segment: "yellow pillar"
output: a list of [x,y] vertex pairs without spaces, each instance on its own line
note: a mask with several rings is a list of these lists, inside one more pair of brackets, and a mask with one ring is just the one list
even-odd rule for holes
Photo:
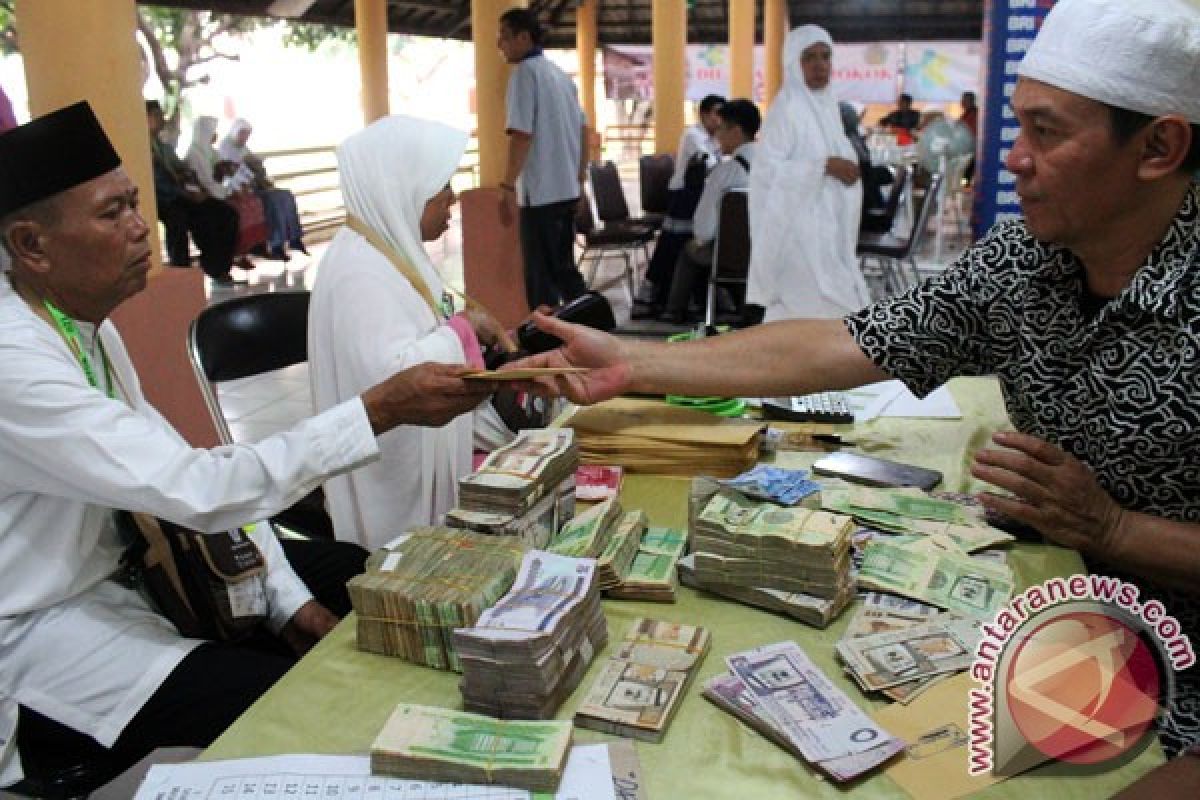
[[[765,105],[769,106],[774,97],[782,86],[783,78],[782,53],[784,40],[788,29],[788,16],[786,0],[765,0],[764,17]],[[730,0],[732,4],[736,0]]]
[[512,8],[524,7],[525,3],[518,0],[471,0],[471,20],[475,62],[477,124],[479,150],[479,179],[481,188],[496,187],[503,180],[506,167],[508,142],[505,130],[506,109],[505,100],[510,69],[497,47],[500,15]]
[[731,98],[753,98],[756,0],[728,0],[730,71],[730,87],[729,92]]
[[596,0],[580,0],[576,10],[576,43],[579,65],[580,98],[589,128],[594,131],[597,125],[595,95],[595,57],[597,38],[597,29]]
[[659,153],[674,153],[683,130],[685,90],[684,82],[687,18],[686,0],[655,0],[652,4],[653,73],[654,87],[655,151]]
[[389,113],[387,58],[387,0],[354,0],[355,23],[358,39],[363,114],[364,124],[368,125]]
[[[89,102],[122,159],[124,168],[139,188],[143,215],[152,223],[156,216],[149,138],[143,99],[140,55],[136,39],[135,0],[90,0],[86,4],[73,0],[18,0],[15,9],[31,114],[35,117],[84,99]],[[156,267],[161,265],[156,225],[150,225]]]

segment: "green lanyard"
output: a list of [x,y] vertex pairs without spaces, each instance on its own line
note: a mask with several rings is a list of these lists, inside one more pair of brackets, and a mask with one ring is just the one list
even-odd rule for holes
[[[95,388],[100,389],[94,368],[83,346],[79,330],[74,320],[69,317],[47,300],[43,300],[43,304],[76,357],[90,385]],[[115,399],[111,367],[108,357],[102,342],[98,342],[99,349],[104,366],[107,394],[110,399]]]

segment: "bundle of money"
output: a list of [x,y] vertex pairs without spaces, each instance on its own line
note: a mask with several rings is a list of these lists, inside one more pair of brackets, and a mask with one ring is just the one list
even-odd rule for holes
[[680,581],[685,585],[749,605],[785,615],[803,623],[818,628],[825,628],[853,601],[856,592],[853,581],[847,581],[841,591],[832,598],[824,598],[799,592],[790,592],[759,587],[748,587],[718,583],[705,583],[696,576],[694,564],[694,553],[679,559]]
[[675,602],[678,583],[678,562],[687,545],[687,537],[684,531],[661,527],[649,527],[642,536],[638,549],[628,572],[620,584],[605,591],[606,596],[616,599],[636,600],[671,603]]
[[927,622],[899,630],[887,631],[854,638],[844,638],[837,643],[837,652],[847,669],[865,691],[879,690],[969,668],[974,658],[974,651],[980,637],[978,622],[947,614]]
[[606,548],[613,529],[613,524],[623,512],[617,499],[613,498],[599,503],[567,521],[563,524],[547,549],[551,552],[561,555],[580,558],[598,558]]
[[433,707],[400,704],[393,712],[372,745],[370,758],[372,772],[406,778],[472,784],[492,784],[552,792],[558,787],[571,745],[572,727],[569,722],[502,721],[475,714]]
[[763,464],[759,464],[749,471],[730,479],[719,481],[723,485],[732,488],[747,496],[788,506],[795,506],[807,498],[817,495],[820,486],[810,479],[809,473],[805,470],[788,470]]
[[446,528],[421,528],[368,558],[366,572],[351,579],[346,585],[357,616],[357,646],[362,650],[389,655],[440,669],[461,670],[452,642],[452,629],[473,624],[482,612],[492,605],[510,589],[527,549],[515,540]]
[[976,511],[956,502],[934,497],[917,488],[873,488],[857,486],[824,487],[821,492],[821,507],[832,512],[850,515],[864,525],[895,533],[929,536],[942,536],[952,540],[957,548],[969,552],[1010,542],[1015,537],[985,523]]
[[597,558],[597,571],[600,590],[610,589],[622,583],[628,575],[646,528],[646,515],[641,510],[624,513],[613,525],[612,532],[604,549]]
[[476,472],[459,480],[459,504],[462,509],[474,511],[505,512],[517,516],[525,514],[544,497],[551,493],[567,479],[572,478],[578,465],[578,454],[573,431],[569,429],[531,429],[520,432],[512,442],[491,453]]
[[709,632],[703,628],[640,618],[635,620],[629,631],[602,668],[576,713],[575,724],[582,727],[653,742],[661,741],[670,722],[710,645]]
[[872,540],[864,549],[863,562],[857,577],[859,587],[898,594],[966,616],[979,619],[990,619],[1008,600],[1015,584],[1009,566],[975,559],[962,552],[896,543],[884,540]]
[[781,642],[728,656],[730,673],[710,680],[703,691],[706,697],[839,782],[849,780],[883,763],[904,749],[904,744],[872,721],[815,665],[795,642]]
[[576,499],[586,501],[601,501],[618,496],[623,478],[623,468],[615,466],[599,465],[583,465],[577,468],[575,475],[576,491]]
[[528,547],[535,549],[545,548],[563,523],[572,518],[575,512],[575,488],[573,476],[569,476],[522,515],[503,511],[487,511],[456,508],[446,513],[445,524],[449,527],[467,529],[492,535],[515,537]]
[[728,584],[805,593],[830,599],[843,592],[849,580],[850,561],[849,552],[853,522],[849,517],[801,508],[786,508],[753,500],[726,488],[714,495],[697,516],[692,538],[697,579],[707,584]]
[[594,560],[561,556],[539,550],[527,553],[511,591],[479,616],[474,626],[454,631],[453,641],[462,665],[463,679],[460,685],[466,709],[504,718],[549,719],[582,679],[596,651],[607,643],[607,626],[600,603]]

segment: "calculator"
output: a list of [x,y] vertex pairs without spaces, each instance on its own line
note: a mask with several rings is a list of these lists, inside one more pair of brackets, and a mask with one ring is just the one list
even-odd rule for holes
[[802,396],[771,398],[763,398],[762,411],[765,418],[770,419],[800,422],[813,422],[837,424],[849,424],[854,422],[854,416],[844,392],[827,391]]

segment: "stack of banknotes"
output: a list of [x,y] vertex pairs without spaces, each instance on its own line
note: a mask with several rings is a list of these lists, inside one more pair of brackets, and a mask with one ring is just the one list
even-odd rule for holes
[[545,497],[556,494],[565,481],[570,481],[573,493],[575,472],[579,459],[574,433],[571,429],[529,429],[519,433],[514,441],[491,453],[476,472],[459,480],[459,505],[462,510],[502,513],[520,516],[530,512]]
[[643,533],[629,570],[618,585],[606,590],[605,594],[610,598],[653,602],[674,603],[679,582],[678,564],[687,546],[687,536],[683,530],[651,526]]
[[527,549],[515,540],[448,528],[419,528],[369,557],[365,573],[350,579],[347,586],[357,617],[357,646],[362,650],[394,656],[440,669],[460,670],[452,639],[453,629],[473,625],[480,615],[510,589]]
[[576,712],[575,725],[652,742],[661,741],[672,718],[709,648],[711,639],[705,628],[640,618],[634,621],[629,631],[608,659]]
[[453,642],[464,673],[460,686],[466,710],[514,719],[549,719],[580,682],[596,652],[607,644],[607,626],[601,605],[594,560],[573,558],[538,550],[526,554],[512,589],[479,616],[474,624],[454,631]]
[[492,784],[554,793],[562,777],[571,743],[572,727],[570,722],[538,721],[502,721],[479,715],[441,708],[399,704],[372,745],[370,758],[372,773],[413,779],[472,784]]
[[856,636],[845,636],[837,644],[838,656],[859,685],[866,692],[883,691],[889,698],[906,704],[943,678],[970,667],[980,638],[979,621],[946,613],[899,629]]
[[589,508],[563,523],[547,549],[556,554],[578,558],[599,558],[606,548],[614,530],[614,525],[623,512],[617,498],[611,498]]
[[645,513],[639,510],[623,513],[612,525],[606,546],[597,558],[597,568],[600,590],[608,590],[619,586],[628,576],[647,526]]
[[785,508],[768,502],[753,500],[731,489],[723,489],[712,496],[696,516],[692,536],[696,578],[705,585],[728,585],[798,592],[824,598],[835,598],[844,594],[851,583],[849,550],[854,523],[851,517],[803,508]]
[[934,537],[952,542],[956,548],[965,552],[972,552],[1013,541],[1013,536],[987,524],[980,509],[932,496],[918,488],[880,488],[846,485],[842,486],[823,486],[820,495],[821,507],[828,511],[852,516],[863,525],[883,531],[905,535]]
[[445,524],[449,527],[467,529],[491,535],[514,537],[532,549],[545,548],[561,526],[574,516],[576,495],[573,479],[567,478],[522,515],[504,511],[486,511],[457,508],[446,513]]
[[707,584],[696,577],[693,553],[679,559],[679,576],[683,584],[742,603],[785,615],[812,627],[825,628],[853,601],[856,593],[853,582],[847,583],[843,589],[831,599],[804,593],[720,583]]
[[703,688],[704,697],[839,782],[852,779],[887,761],[905,748],[904,742],[891,735],[863,712],[815,666],[804,651],[794,642],[781,642],[728,656],[729,672],[710,679]]

